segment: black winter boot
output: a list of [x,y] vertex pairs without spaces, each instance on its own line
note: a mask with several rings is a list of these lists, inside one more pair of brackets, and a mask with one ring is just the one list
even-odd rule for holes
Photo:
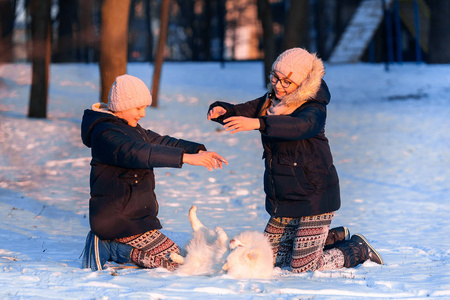
[[380,254],[374,249],[372,245],[370,245],[366,238],[361,234],[356,234],[350,238],[361,246],[359,247],[363,247],[367,249],[368,255],[367,259],[368,259],[378,264],[384,265],[384,262]]
[[350,239],[350,233],[348,229],[348,228],[341,226],[339,227],[333,228],[329,230],[327,238],[325,243],[324,250],[330,249],[336,246],[337,244]]
[[345,258],[344,261],[344,267],[349,268],[354,267],[366,261],[366,260],[370,260],[379,264],[384,264],[380,254],[371,246],[363,235],[359,234],[355,234],[349,240],[336,245],[335,247],[343,252]]

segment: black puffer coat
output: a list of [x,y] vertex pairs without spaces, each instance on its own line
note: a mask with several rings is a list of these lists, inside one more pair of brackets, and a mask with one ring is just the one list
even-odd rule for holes
[[[261,126],[260,130],[264,152],[263,157],[265,161],[264,188],[266,195],[266,210],[272,217],[297,217],[317,215],[338,210],[340,206],[340,196],[338,175],[334,166],[330,148],[325,133],[326,106],[330,100],[330,94],[324,81],[322,81],[319,89],[314,97],[299,107],[289,115],[268,115],[259,117]],[[226,114],[212,121],[223,123],[224,119],[233,116],[257,117],[268,95],[267,94],[261,98],[241,104],[234,105],[223,102],[215,102],[209,107],[220,106],[226,108]]]
[[92,156],[90,180],[91,196],[89,207],[90,228],[102,239],[111,239],[131,236],[162,227],[157,217],[158,211],[158,205],[155,193],[155,180],[153,168],[160,167],[182,168],[182,153],[196,153],[200,150],[206,150],[203,145],[167,136],[162,136],[152,131],[143,129],[140,125],[133,127],[129,126],[126,121],[108,113],[87,109],[84,113],[81,128],[81,136],[84,144],[91,149]]

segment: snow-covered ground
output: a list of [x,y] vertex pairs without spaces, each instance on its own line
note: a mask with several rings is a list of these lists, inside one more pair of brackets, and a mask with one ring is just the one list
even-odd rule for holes
[[[80,141],[80,126],[83,110],[99,99],[99,73],[97,65],[63,64],[52,66],[47,120],[27,119],[31,72],[30,64],[0,65],[0,298],[67,299],[79,298],[220,299],[249,299],[268,298],[279,299],[450,298],[450,96],[450,65],[424,65],[408,64],[392,66],[387,73],[382,65],[327,65],[325,78],[332,94],[326,129],[341,182],[342,205],[331,225],[347,225],[353,233],[363,233],[384,258],[386,264],[382,266],[369,262],[352,269],[292,274],[285,270],[269,280],[236,280],[225,275],[213,276],[181,277],[162,269],[110,268],[97,272],[80,268],[80,256],[88,230],[89,168],[90,152]],[[181,169],[160,169],[156,170],[158,195],[163,232],[183,247],[192,236],[187,213],[192,204],[197,204],[199,218],[209,227],[220,225],[232,236],[244,230],[263,230],[268,218],[264,208],[262,149],[258,132],[246,132],[233,135],[220,130],[220,125],[206,121],[207,106],[214,100],[237,102],[253,99],[264,94],[262,64],[258,62],[227,63],[223,69],[218,63],[168,63],[164,64],[158,109],[150,108],[140,124],[162,134],[201,142],[229,160],[229,166],[210,172],[204,168],[186,165]],[[153,70],[150,64],[129,64],[128,72],[150,83]]]

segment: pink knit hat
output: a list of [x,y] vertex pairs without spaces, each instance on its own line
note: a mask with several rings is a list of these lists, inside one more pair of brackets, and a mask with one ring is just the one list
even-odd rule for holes
[[125,74],[117,77],[115,81],[112,85],[110,91],[108,99],[108,109],[111,111],[116,112],[128,110],[134,108],[151,105],[152,101],[152,97],[149,90],[143,81],[136,77],[129,75]]
[[293,48],[287,50],[278,56],[272,66],[272,71],[280,72],[296,84],[299,85],[304,81],[311,72],[316,55],[312,54],[305,50],[301,48]]

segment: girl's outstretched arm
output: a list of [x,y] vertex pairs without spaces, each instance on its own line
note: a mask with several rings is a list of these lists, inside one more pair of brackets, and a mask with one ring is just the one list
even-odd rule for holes
[[259,118],[251,118],[245,117],[238,116],[234,117],[230,117],[224,120],[224,127],[226,131],[230,131],[231,134],[236,133],[242,131],[247,131],[256,130],[260,128],[260,122]]

